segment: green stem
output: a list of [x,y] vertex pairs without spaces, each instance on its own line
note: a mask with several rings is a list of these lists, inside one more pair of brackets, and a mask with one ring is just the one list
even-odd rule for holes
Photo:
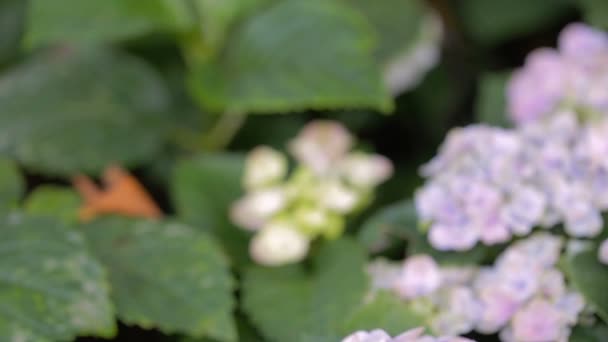
[[205,151],[218,151],[227,147],[244,123],[247,116],[244,112],[224,112],[219,118],[213,127],[203,135],[201,143],[201,149]]

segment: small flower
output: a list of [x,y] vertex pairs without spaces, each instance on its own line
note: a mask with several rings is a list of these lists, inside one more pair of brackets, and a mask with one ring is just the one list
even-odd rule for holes
[[282,180],[287,175],[287,159],[283,154],[267,146],[260,146],[252,150],[247,157],[245,164],[245,172],[243,180],[246,189],[251,190],[273,185]]
[[561,313],[553,305],[546,301],[541,299],[537,299],[528,304],[524,309],[515,314],[513,321],[513,334],[516,341],[536,342],[559,341],[562,329]]
[[598,251],[598,257],[601,263],[608,265],[608,238],[601,243],[599,248]]
[[349,183],[360,188],[372,188],[387,180],[393,174],[393,167],[391,162],[386,157],[375,154],[370,155],[363,153],[358,152],[347,155],[345,159],[341,161],[339,167],[341,172]]
[[353,142],[353,138],[345,128],[337,122],[318,120],[307,124],[297,137],[291,141],[289,147],[291,152],[299,162],[305,165],[318,174],[326,174],[339,160],[343,158],[352,146]]
[[275,222],[269,224],[260,231],[252,240],[250,244],[250,253],[252,258],[260,264],[267,266],[278,266],[301,261],[306,257],[309,247],[309,238],[290,225],[282,222]]
[[322,206],[342,214],[347,214],[353,211],[360,202],[360,194],[354,190],[346,186],[336,179],[332,179],[319,184],[316,198]]
[[414,328],[403,333],[393,338],[391,338],[389,334],[384,331],[379,329],[368,332],[366,331],[358,331],[343,339],[342,342],[475,342],[469,339],[458,337],[452,337],[446,336],[437,338],[427,335],[423,335],[424,331],[424,328]]
[[272,216],[281,210],[286,205],[287,199],[284,190],[280,188],[270,188],[250,193],[233,204],[230,213],[231,220],[240,226],[252,230],[260,229]]
[[402,267],[401,273],[394,286],[398,294],[404,298],[409,299],[427,295],[438,289],[441,284],[441,273],[437,264],[429,255],[416,255],[407,258]]

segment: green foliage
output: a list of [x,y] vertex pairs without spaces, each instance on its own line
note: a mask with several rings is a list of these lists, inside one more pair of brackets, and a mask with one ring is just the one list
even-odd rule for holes
[[363,270],[365,257],[362,249],[351,240],[339,240],[322,247],[315,259],[312,272],[307,272],[301,265],[278,268],[255,267],[246,272],[243,284],[243,308],[250,318],[267,338],[272,341],[311,341],[324,342],[337,341],[348,333],[344,326],[344,319],[361,303],[366,290],[367,280]]
[[313,0],[306,1],[286,0],[277,2],[247,19],[237,29],[220,56],[213,61],[201,63],[194,68],[190,82],[192,92],[208,108],[218,111],[243,112],[280,112],[312,109],[328,109],[348,107],[369,107],[386,111],[391,108],[391,101],[382,83],[380,69],[373,60],[374,40],[372,29],[359,13],[335,1]]
[[567,258],[567,267],[569,278],[577,289],[582,293],[588,303],[592,305],[596,309],[599,316],[606,322],[608,322],[608,293],[605,289],[605,284],[608,283],[608,266],[601,264],[598,259],[597,250],[593,249],[584,251]]
[[165,87],[157,73],[142,61],[121,52],[103,49],[75,49],[71,47],[63,47],[40,54],[4,74],[0,80],[0,151],[14,156],[29,168],[49,174],[68,175],[77,172],[97,172],[110,163],[115,162],[134,164],[148,160],[156,154],[163,142],[164,126],[168,119],[170,100]]
[[11,58],[16,56],[19,49],[18,49],[23,31],[22,24],[26,11],[26,2],[22,0],[0,0],[0,64]]
[[112,295],[120,319],[129,324],[135,324],[145,328],[157,328],[166,333],[182,333],[197,337],[208,336],[221,341],[237,341],[237,336],[232,314],[234,303],[232,296],[233,280],[228,271],[228,264],[220,248],[209,235],[179,223],[120,219],[99,220],[85,227],[84,232],[95,254],[108,269],[110,282],[113,290]]
[[588,327],[588,326],[579,325],[574,328],[569,340],[571,342],[602,342],[608,340],[608,326],[602,324],[598,324],[593,326]]
[[0,212],[6,211],[15,207],[23,194],[25,189],[24,181],[17,167],[17,165],[10,160],[0,158]]
[[486,124],[494,126],[506,127],[511,126],[506,111],[506,86],[511,74],[506,72],[504,73],[490,73],[482,75],[479,85],[477,101],[475,110],[477,121]]
[[401,299],[397,297],[392,293],[386,292],[380,292],[374,296],[372,300],[363,304],[358,308],[353,311],[346,324],[346,331],[353,332],[359,330],[373,330],[380,327],[392,335],[396,335],[401,333],[406,330],[426,325],[423,315],[415,311]]
[[476,40],[485,44],[496,44],[515,37],[524,35],[549,26],[568,14],[572,9],[570,0],[538,0],[534,1],[524,0],[463,0],[462,7],[462,22],[466,27],[471,36]]
[[241,194],[241,180],[244,161],[243,157],[239,155],[224,154],[226,155],[205,155],[182,161],[177,165],[171,183],[171,191],[179,218],[192,224],[196,227],[214,234],[224,245],[234,264],[241,265],[248,263],[248,233],[233,225],[230,221],[228,215],[230,206]]
[[0,218],[0,233],[2,237],[0,241],[0,341],[60,341],[72,339],[78,335],[94,335],[108,337],[115,335],[115,326],[112,306],[109,299],[109,290],[104,271],[99,263],[88,254],[84,238],[80,233],[70,229],[54,220],[30,217],[19,214],[13,214]]
[[601,0],[576,0],[580,5],[583,11],[585,17],[587,21],[593,25],[600,27],[605,29],[608,28],[608,2]]
[[54,185],[45,185],[37,188],[29,194],[24,203],[24,211],[31,215],[52,217],[66,223],[76,223],[78,218],[78,209],[81,203],[81,199],[76,192],[68,188]]
[[364,272],[365,258],[363,250],[354,242],[348,239],[342,239],[321,247],[313,261],[312,270],[308,270],[301,265],[273,268],[254,267],[246,271],[243,283],[243,308],[253,322],[270,341],[333,341],[337,341],[353,331],[372,327],[386,329],[394,332],[419,324],[422,319],[395,298],[388,294],[381,294],[370,302],[366,295],[368,279]]
[[90,1],[70,0],[29,0],[28,24],[24,40],[26,46],[32,48],[59,42],[104,43],[138,37],[145,34],[166,29],[186,28],[193,24],[192,19],[187,14],[188,9],[185,1],[179,0],[94,0]]

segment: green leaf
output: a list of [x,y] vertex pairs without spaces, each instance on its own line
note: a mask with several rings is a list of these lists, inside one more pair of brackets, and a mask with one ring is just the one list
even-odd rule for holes
[[314,0],[285,0],[279,1],[250,17],[238,27],[232,36],[222,54],[213,63],[203,63],[194,68],[190,77],[190,86],[194,96],[198,98],[205,107],[217,111],[264,113],[294,111],[309,109],[325,109],[349,107],[365,107],[389,111],[392,106],[390,98],[382,83],[380,71],[373,58],[374,43],[373,30],[359,13],[336,1]]
[[215,52],[221,49],[232,27],[241,19],[263,5],[269,4],[272,0],[224,0],[220,1],[214,0],[194,0],[194,5],[200,20],[200,32],[203,41],[197,43],[201,44]]
[[497,44],[513,38],[516,38],[547,27],[558,22],[563,18],[568,18],[572,11],[571,0],[537,0],[533,1],[525,0],[463,0],[461,5],[462,23],[475,40],[484,44]]
[[157,153],[163,143],[167,124],[170,100],[167,90],[158,74],[139,59],[112,50],[88,49],[77,50],[68,47],[49,51],[36,56],[4,75],[0,81],[0,152],[11,154],[28,167],[48,174],[69,175],[78,172],[97,172],[110,163],[136,164],[150,159]]
[[25,190],[25,182],[16,164],[12,161],[8,159],[0,158],[0,211],[5,211],[16,207],[22,196]]
[[24,203],[24,209],[27,213],[32,215],[52,217],[66,223],[76,223],[78,219],[78,210],[81,203],[81,200],[78,194],[70,188],[53,185],[44,185],[37,188],[29,194]]
[[421,0],[379,0],[375,1],[363,0],[348,0],[347,2],[361,11],[376,30],[378,39],[378,45],[375,52],[376,59],[384,66],[385,82],[394,95],[415,86],[427,71],[437,63],[439,57],[442,32],[440,20],[427,7]]
[[380,292],[369,302],[364,304],[353,313],[346,323],[346,330],[352,332],[360,330],[365,330],[382,329],[393,335],[397,335],[407,330],[426,325],[424,317],[420,314],[416,312],[401,299],[397,298],[394,294],[387,292]]
[[608,28],[608,2],[601,0],[577,0],[578,4],[582,9],[585,19],[591,24],[603,28]]
[[506,86],[511,74],[508,72],[500,73],[487,73],[482,75],[479,86],[479,93],[477,97],[475,108],[477,120],[479,122],[494,126],[507,127],[511,126],[506,110]]
[[415,207],[411,200],[405,200],[391,205],[379,211],[364,222],[358,236],[359,240],[371,251],[377,253],[385,250],[400,240],[404,240],[408,242],[407,255],[420,254],[427,254],[431,256],[440,264],[453,265],[460,265],[475,264],[480,262],[486,258],[494,248],[492,248],[479,244],[471,250],[464,252],[445,252],[439,251],[433,248],[428,241],[426,234],[420,229]]
[[608,266],[604,265],[599,262],[596,248],[593,248],[567,257],[568,274],[572,283],[582,294],[588,303],[592,305],[596,309],[599,316],[606,322],[608,322],[608,293],[605,288],[605,284],[608,284]]
[[58,42],[103,43],[134,38],[154,31],[169,30],[187,27],[193,24],[192,19],[187,14],[186,2],[179,0],[89,0],[85,1],[77,0],[29,0],[28,25],[24,39],[25,46],[32,48]]
[[109,338],[115,334],[116,329],[104,270],[99,263],[88,254],[84,239],[79,232],[69,229],[55,220],[30,217],[19,214],[12,215],[0,218],[0,308],[0,341],[59,341],[70,340],[79,335],[95,335]]
[[14,57],[18,52],[22,34],[23,34],[26,9],[26,1],[20,0],[0,0],[0,62],[5,62],[12,57]]
[[172,222],[161,222],[113,218],[96,221],[84,227],[85,234],[96,255],[108,269],[110,281],[113,290],[112,297],[117,307],[119,318],[127,324],[135,324],[145,328],[157,328],[166,333],[181,333],[196,337],[206,336],[223,341],[236,341],[236,330],[232,316],[234,304],[232,296],[233,280],[229,272],[227,262],[221,250],[210,236],[202,232],[198,232],[188,226]]
[[601,324],[597,324],[593,326],[586,326],[578,325],[574,328],[568,342],[603,342],[608,340],[608,326]]
[[279,268],[254,267],[246,272],[243,283],[243,308],[253,322],[268,340],[279,342],[285,341],[334,342],[347,335],[345,320],[363,301],[367,285],[367,278],[364,272],[365,255],[362,249],[351,240],[342,239],[323,246],[315,258],[312,272],[307,272],[303,266],[295,265]]
[[244,265],[249,263],[248,248],[249,233],[232,224],[228,216],[229,208],[242,194],[241,183],[244,161],[243,157],[239,155],[223,154],[225,155],[206,155],[187,160],[181,161],[176,167],[171,184],[171,193],[179,218],[192,224],[196,227],[214,234],[222,243],[235,265]]

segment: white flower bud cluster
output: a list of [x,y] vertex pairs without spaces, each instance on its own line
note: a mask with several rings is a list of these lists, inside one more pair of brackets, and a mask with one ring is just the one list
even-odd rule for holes
[[562,250],[562,239],[546,233],[537,233],[510,246],[498,257],[494,265],[474,268],[439,267],[429,255],[412,255],[401,265],[395,265],[381,260],[371,264],[368,270],[372,278],[373,288],[390,290],[416,308],[426,305],[422,312],[430,313],[430,325],[437,334],[458,335],[474,330],[486,334],[500,333],[502,342],[567,341],[571,331],[585,305],[581,295],[567,286],[563,275],[556,265]]
[[247,193],[232,206],[230,215],[233,222],[242,228],[257,232],[250,244],[250,256],[261,265],[276,266],[298,262],[306,257],[311,241],[320,236],[331,239],[341,235],[345,225],[345,216],[363,207],[370,198],[374,188],[392,175],[392,163],[381,155],[352,151],[354,139],[340,123],[329,121],[312,121],[289,143],[289,150],[298,163],[290,174],[288,159],[284,154],[266,146],[257,147],[248,155],[245,165],[243,185]]
[[416,328],[407,331],[395,337],[391,337],[388,333],[380,329],[369,331],[358,331],[348,336],[341,341],[343,342],[474,342],[474,341],[466,338],[458,337],[452,337],[446,336],[437,338],[429,335],[424,335],[424,328]]

